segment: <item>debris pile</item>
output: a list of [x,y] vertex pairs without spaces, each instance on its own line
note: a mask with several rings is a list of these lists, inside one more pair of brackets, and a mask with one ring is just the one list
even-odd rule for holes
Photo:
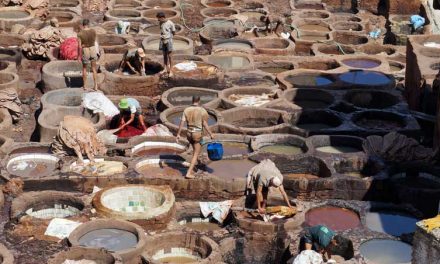
[[42,29],[31,34],[30,38],[28,43],[23,44],[22,49],[23,47],[23,53],[29,58],[42,58],[44,59],[48,58],[48,53],[52,47],[59,47],[64,38],[64,37],[59,29],[51,26],[47,26]]

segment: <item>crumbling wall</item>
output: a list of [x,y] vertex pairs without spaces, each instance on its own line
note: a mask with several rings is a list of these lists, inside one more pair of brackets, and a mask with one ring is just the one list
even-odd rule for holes
[[415,14],[419,14],[421,5],[421,1],[419,0],[388,0],[389,2],[389,13],[392,14],[409,14],[407,15]]

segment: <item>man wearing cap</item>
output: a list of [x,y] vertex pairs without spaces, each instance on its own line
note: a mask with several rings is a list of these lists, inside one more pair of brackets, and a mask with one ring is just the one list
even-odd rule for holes
[[125,66],[128,66],[129,68],[132,72],[143,76],[146,75],[145,70],[145,58],[146,56],[144,50],[141,48],[133,48],[135,49],[130,49],[125,52],[119,66],[118,72],[122,72]]
[[138,121],[140,126],[144,131],[144,133],[147,129],[147,128],[144,121],[140,104],[136,99],[132,98],[125,98],[121,99],[118,105],[121,112],[120,114],[121,116],[118,128],[123,129],[137,120]]
[[341,236],[334,234],[336,233],[325,225],[317,225],[315,226],[306,228],[306,232],[301,239],[301,250],[314,250],[323,255],[324,259],[329,260],[331,259],[332,249],[338,245],[339,241],[343,242],[343,238]]
[[257,165],[252,168],[248,173],[247,178],[247,204],[250,206],[255,203],[255,195],[259,213],[264,214],[266,206],[269,187],[277,188],[280,192],[288,206],[292,207],[290,203],[287,195],[282,184],[283,180],[283,176],[279,170],[271,160],[267,159],[262,161]]
[[171,54],[173,50],[173,37],[176,31],[174,23],[171,21],[166,19],[165,13],[161,12],[158,12],[156,16],[159,22],[160,26],[160,39],[159,48],[163,53],[164,64],[166,67],[166,71],[167,69],[168,76],[170,76],[172,65],[172,61]]

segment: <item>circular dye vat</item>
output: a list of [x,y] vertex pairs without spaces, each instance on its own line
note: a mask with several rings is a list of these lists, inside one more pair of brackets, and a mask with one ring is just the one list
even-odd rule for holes
[[146,177],[181,177],[186,175],[189,165],[189,163],[176,160],[169,159],[169,160],[151,159],[142,161],[136,165],[136,171],[140,174]]
[[380,61],[371,59],[344,59],[346,60],[342,60],[342,63],[350,67],[355,68],[359,68],[368,69],[378,67],[381,63]]
[[185,219],[178,222],[180,226],[181,225],[193,230],[200,232],[208,232],[220,230],[222,229],[217,223],[211,222],[209,218],[191,218],[187,220]]
[[324,147],[320,147],[316,148],[317,151],[327,153],[335,154],[352,153],[361,151],[363,151],[354,147],[344,146],[322,146]]
[[383,239],[373,239],[361,244],[360,249],[361,255],[373,263],[378,264],[394,264],[398,263],[402,264],[411,263],[411,259],[412,249],[411,245],[405,243],[400,241]]
[[321,177],[312,174],[302,173],[290,173],[286,174],[283,174],[283,177],[286,179],[318,179]]
[[334,82],[329,78],[324,76],[314,75],[293,75],[295,76],[290,76],[286,77],[286,81],[287,81],[296,87],[309,87],[324,86],[332,84]]
[[227,1],[214,1],[206,3],[207,6],[212,7],[227,7],[231,5],[231,2]]
[[138,242],[138,238],[135,234],[128,231],[112,228],[105,228],[91,231],[82,236],[79,240],[80,247],[81,246],[97,248],[104,248],[110,251],[118,251],[130,249],[135,248]]
[[369,229],[375,231],[388,234],[395,236],[399,236],[403,234],[411,233],[415,232],[416,224],[419,220],[409,215],[397,212],[385,212],[368,212],[366,215],[366,224]]
[[319,41],[324,41],[328,40],[328,36],[326,35],[321,35],[323,36],[317,35],[310,35],[304,34],[302,31],[302,35],[301,33],[298,38],[301,40],[308,41],[314,41],[312,42]]
[[81,210],[75,207],[63,204],[55,204],[51,207],[47,206],[46,208],[38,209],[34,210],[34,208],[30,208],[26,210],[26,214],[33,217],[41,219],[63,218],[65,218],[73,216],[80,214]]
[[185,147],[181,145],[176,143],[162,142],[144,142],[135,146],[134,146],[131,152],[133,157],[138,157],[152,155],[172,155],[179,154],[185,151]]
[[170,253],[165,253],[161,252],[156,254],[153,258],[156,261],[160,263],[197,263],[200,259],[201,261],[201,257],[197,255],[193,255],[193,251],[189,249],[183,248],[178,248],[172,247],[173,251]]
[[[222,143],[223,147],[223,155],[225,156],[242,155],[246,155],[252,152],[248,144],[240,142],[223,142],[219,141]],[[203,151],[206,152],[207,152],[207,145],[204,145],[203,147]]]
[[57,168],[59,159],[54,156],[46,154],[26,154],[15,157],[9,160],[6,167],[8,172],[13,175],[25,178],[29,178],[42,177],[51,175]]
[[232,84],[238,86],[271,86],[275,85],[275,82],[270,78],[266,76],[252,75],[250,76],[241,76],[240,78],[232,80]]
[[0,19],[20,19],[25,18],[31,15],[28,12],[20,10],[2,10],[4,11],[0,11]]
[[72,164],[70,168],[72,172],[74,172],[86,176],[106,176],[121,173],[123,173],[127,168],[122,162],[118,161],[106,161],[102,159],[96,159],[94,165],[90,165],[88,160],[84,160],[84,165],[77,165],[76,162]]
[[[183,50],[188,48],[189,47],[189,43],[186,41],[174,38],[173,41],[173,49],[176,50]],[[144,49],[149,50],[157,50],[159,47],[160,39],[155,39],[150,41],[144,45]]]
[[363,128],[375,130],[395,130],[404,127],[405,125],[404,121],[402,120],[400,116],[388,115],[380,115],[372,113],[366,112],[367,113],[361,115],[360,117],[355,120],[355,124]]
[[226,70],[244,68],[249,66],[250,62],[246,57],[236,56],[208,56],[207,58],[208,62],[214,64],[219,67]]
[[[178,112],[171,114],[167,116],[168,121],[177,126],[179,126],[182,118],[183,112]],[[208,125],[211,126],[217,123],[217,121],[215,117],[213,115],[209,114],[208,121]]]
[[230,40],[232,41],[228,41],[221,43],[215,45],[214,48],[226,49],[243,50],[248,50],[252,49],[252,45],[250,43],[234,41]]
[[374,86],[381,85],[385,85],[389,84],[392,80],[389,77],[382,73],[377,72],[363,71],[353,71],[345,73],[338,75],[340,79],[345,82],[350,84],[359,85],[369,85]]
[[337,207],[330,206],[321,207],[312,209],[308,211],[305,215],[305,222],[307,226],[325,225],[331,229],[337,231],[341,231],[358,227],[360,226],[360,220],[358,214],[349,209]]
[[330,30],[328,26],[322,25],[318,25],[306,24],[298,27],[299,30],[314,31],[325,32],[329,32]]
[[246,159],[242,160],[224,160],[214,161],[206,165],[206,171],[221,178],[225,179],[229,179],[240,178],[245,179],[246,176],[251,168],[258,164]]
[[280,67],[259,67],[258,69],[265,72],[273,74],[276,74],[281,73],[292,69]]
[[303,152],[303,150],[299,147],[291,145],[290,145],[274,144],[276,145],[271,145],[265,146],[259,149],[259,151],[269,153],[287,155],[293,155],[302,154]]
[[318,98],[314,99],[294,99],[293,103],[299,106],[304,109],[318,109],[327,108],[331,103],[324,100],[321,100]]

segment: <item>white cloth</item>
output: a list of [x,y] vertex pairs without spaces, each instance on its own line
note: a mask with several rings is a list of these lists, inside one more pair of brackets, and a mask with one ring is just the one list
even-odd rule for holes
[[175,25],[172,21],[168,20],[167,21],[163,23],[160,25],[161,31],[160,35],[162,40],[168,40],[172,38],[173,37],[173,33],[176,31],[175,26]]
[[57,237],[58,238],[63,239],[69,236],[71,232],[75,229],[80,225],[82,224],[82,223],[69,220],[60,218],[55,218],[50,221],[50,222],[44,234],[44,235]]
[[297,256],[293,262],[293,264],[320,264],[324,263],[322,256],[318,253],[312,250],[304,250]]
[[129,30],[130,26],[130,22],[126,21],[119,21],[115,27],[115,34],[127,34],[127,33]]
[[174,67],[180,71],[191,71],[197,69],[197,64],[195,62],[191,61],[189,62],[182,62],[175,65]]
[[118,137],[113,133],[115,133],[120,129],[114,129],[110,130],[102,130],[97,133],[97,137],[105,144],[116,144]]
[[157,124],[148,128],[142,135],[145,136],[173,136],[173,135],[168,128],[161,124]]
[[228,201],[218,202],[199,202],[201,210],[202,213],[205,218],[212,214],[213,218],[219,222],[221,225],[226,218],[232,205],[233,201],[231,200],[226,200]]
[[103,93],[99,92],[92,92],[88,93],[84,93],[82,98],[84,107],[91,110],[95,113],[102,112],[105,116],[110,118],[118,114],[119,114],[119,110]]
[[426,47],[439,48],[440,48],[440,43],[432,42],[428,42],[424,43],[425,48]]

